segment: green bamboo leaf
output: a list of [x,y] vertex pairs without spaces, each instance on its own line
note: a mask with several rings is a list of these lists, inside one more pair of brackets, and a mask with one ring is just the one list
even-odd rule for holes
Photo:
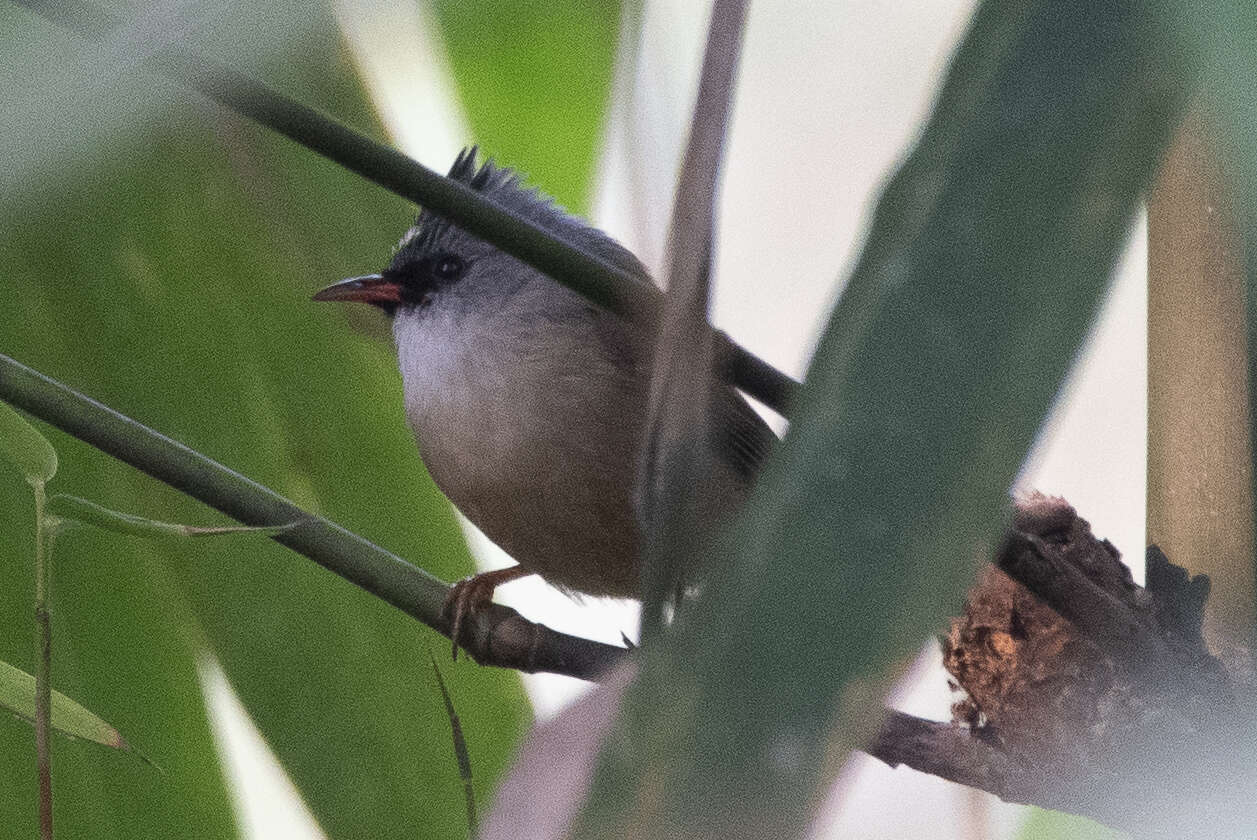
[[[52,690],[52,727],[61,733],[116,749],[131,750],[130,746],[116,729],[100,717],[60,692]],[[0,660],[0,706],[29,721],[34,721],[35,703],[35,676]]]
[[206,527],[159,521],[117,511],[79,497],[66,494],[54,494],[49,501],[49,512],[69,522],[77,522],[117,533],[145,538],[178,538],[246,534],[273,536],[292,528],[296,523],[273,526],[216,526]]
[[666,644],[643,649],[643,668],[605,745],[579,836],[790,837],[803,835],[825,784],[879,721],[885,687],[897,669],[958,607],[979,561],[993,554],[1008,515],[1008,491],[1088,332],[1140,198],[1197,82],[1156,2],[1109,0],[987,0],[976,13],[922,137],[880,197],[866,245],[815,354],[787,435],[761,476],[751,501],[706,565],[717,569],[698,603],[682,611]]
[[0,457],[13,463],[30,483],[46,483],[54,477],[58,464],[56,452],[51,445],[15,408],[0,400]]

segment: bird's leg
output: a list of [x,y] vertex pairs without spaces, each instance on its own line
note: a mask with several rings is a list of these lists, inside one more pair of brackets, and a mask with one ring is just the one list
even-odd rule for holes
[[456,661],[464,618],[491,602],[496,586],[533,574],[519,565],[478,574],[463,579],[453,584],[442,611],[448,615],[453,657]]

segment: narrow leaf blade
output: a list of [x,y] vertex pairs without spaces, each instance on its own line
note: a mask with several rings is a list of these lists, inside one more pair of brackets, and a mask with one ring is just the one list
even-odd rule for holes
[[638,513],[645,539],[641,634],[647,640],[660,629],[666,604],[687,580],[686,566],[701,543],[700,497],[728,491],[714,483],[715,464],[701,455],[709,450],[710,425],[726,422],[726,417],[711,410],[714,364],[714,335],[707,325],[717,185],[747,6],[740,0],[720,0],[713,8],[702,72],[686,155],[674,203],[670,237],[667,303],[655,348],[645,442],[637,486]]
[[477,829],[477,812],[470,755],[462,729],[461,721],[455,709],[451,695],[435,658],[429,650],[429,656],[450,726],[452,741],[466,803],[469,836],[475,836]]
[[155,520],[114,510],[83,498],[66,494],[57,494],[50,498],[49,512],[66,520],[75,521],[116,533],[144,538],[179,538],[247,534],[262,536],[274,536],[293,527],[292,523],[274,526],[196,526]]
[[[130,750],[130,746],[117,729],[100,717],[60,692],[52,690],[52,726],[58,732],[116,749]],[[27,720],[33,720],[35,712],[35,680],[34,676],[8,663],[0,661],[0,706]]]

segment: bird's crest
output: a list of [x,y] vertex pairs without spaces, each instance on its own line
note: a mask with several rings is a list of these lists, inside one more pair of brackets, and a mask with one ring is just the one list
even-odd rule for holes
[[[478,146],[470,146],[461,151],[446,176],[467,185],[513,215],[524,218],[570,243],[627,270],[638,278],[645,278],[648,274],[635,257],[612,239],[579,218],[570,214],[537,188],[524,185],[521,175],[511,168],[498,165],[489,157],[483,164],[477,165]],[[424,208],[399,244],[399,252],[426,254],[437,250],[455,225]]]

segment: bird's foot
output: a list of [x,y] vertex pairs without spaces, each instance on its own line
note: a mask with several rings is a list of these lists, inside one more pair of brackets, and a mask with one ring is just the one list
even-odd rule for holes
[[497,586],[526,576],[532,573],[517,565],[511,567],[478,574],[463,579],[453,584],[444,604],[443,612],[448,618],[448,623],[452,645],[452,656],[456,661],[465,619],[492,602],[493,596]]

